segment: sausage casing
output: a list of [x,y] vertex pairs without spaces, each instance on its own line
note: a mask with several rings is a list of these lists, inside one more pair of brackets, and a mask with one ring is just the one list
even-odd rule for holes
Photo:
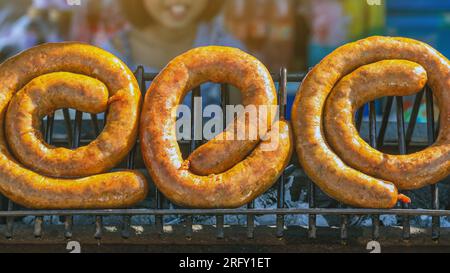
[[402,60],[387,60],[361,67],[342,79],[332,92],[327,102],[325,113],[325,130],[329,143],[341,158],[352,167],[372,176],[393,182],[401,190],[413,190],[442,181],[448,176],[450,157],[450,145],[440,142],[422,151],[406,155],[395,155],[382,153],[373,148],[360,137],[353,121],[356,111],[366,103],[384,96],[408,96],[416,93],[423,89],[427,81],[427,74],[424,68],[418,64]]
[[[145,177],[137,171],[128,171],[100,174],[112,168],[124,158],[135,144],[138,129],[141,95],[134,75],[123,63],[114,56],[96,47],[77,43],[56,43],[42,45],[26,51],[8,60],[0,66],[0,192],[15,202],[30,208],[47,209],[105,208],[128,207],[144,199],[148,189]],[[8,105],[17,92],[22,89],[21,95],[43,94],[42,106],[49,111],[59,107],[74,106],[66,101],[71,97],[70,91],[76,91],[71,95],[79,101],[77,106],[89,108],[82,110],[102,111],[108,106],[107,126],[97,139],[89,145],[74,151],[63,150],[43,144],[42,137],[38,132],[36,118],[49,113],[26,107],[12,103],[9,119],[17,118],[17,123],[11,120],[7,123],[10,139],[6,141],[5,122]],[[45,175],[23,166],[20,161],[27,161],[27,155],[38,147],[42,150],[56,150],[44,155],[52,165]],[[13,145],[16,152],[21,144],[29,144],[19,161],[9,154],[9,142]],[[89,92],[100,92],[90,98],[96,98],[100,105],[92,106],[83,102],[82,95]],[[82,158],[73,157],[76,168],[72,168],[70,158],[64,158],[75,154],[83,154]],[[105,105],[105,87],[109,92],[109,105]],[[87,76],[93,78],[90,83],[79,83]],[[39,95],[27,101],[31,103],[39,101]],[[64,179],[60,177],[81,177],[76,179]],[[56,86],[60,92],[51,89]],[[29,142],[31,136],[35,137],[33,141]],[[97,87],[92,89],[85,86]]]
[[[141,142],[144,160],[156,185],[167,198],[179,205],[197,208],[233,208],[242,206],[254,199],[272,186],[280,176],[290,160],[293,148],[290,125],[284,121],[273,122],[270,118],[265,119],[270,125],[267,140],[237,142],[217,139],[202,149],[197,150],[197,156],[192,156],[186,160],[183,159],[177,142],[176,127],[176,110],[187,92],[204,82],[229,83],[239,88],[242,93],[244,105],[273,106],[277,102],[274,84],[267,69],[255,58],[237,49],[225,47],[217,47],[212,46],[194,49],[174,59],[158,76],[153,82],[146,95],[141,118]],[[203,161],[217,161],[202,170],[206,175],[198,175],[192,171],[191,166],[196,159]],[[266,146],[276,144],[271,149]],[[225,169],[221,164],[227,165]],[[230,132],[225,131],[222,135]]]
[[[410,39],[385,37],[371,37],[341,47],[322,60],[307,76],[301,86],[293,107],[293,126],[297,143],[296,147],[300,161],[306,172],[319,187],[332,197],[344,203],[358,207],[381,208],[391,208],[396,205],[398,199],[403,199],[393,182],[389,182],[366,174],[350,166],[340,158],[329,144],[323,128],[325,106],[330,93],[340,80],[362,66],[386,60],[407,60],[415,63],[424,68],[427,73],[429,84],[438,100],[438,104],[441,110],[441,128],[437,143],[443,153],[443,174],[449,175],[448,147],[450,136],[449,128],[450,124],[449,94],[450,86],[450,65],[448,60],[438,52],[424,43]],[[424,157],[419,159],[426,162],[428,158]],[[432,163],[430,168],[436,167]],[[369,82],[374,79],[365,79]],[[378,81],[384,81],[380,77]]]

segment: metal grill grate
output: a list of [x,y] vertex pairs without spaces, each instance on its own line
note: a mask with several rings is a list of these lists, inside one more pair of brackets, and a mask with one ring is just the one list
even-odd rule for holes
[[[316,198],[318,190],[313,183],[309,182],[309,208],[304,209],[290,208],[285,208],[285,184],[295,178],[286,176],[295,166],[291,165],[283,174],[276,185],[277,195],[277,209],[255,209],[255,202],[248,204],[247,208],[235,209],[164,209],[164,197],[157,189],[154,195],[156,206],[142,209],[131,208],[127,209],[105,210],[35,210],[19,209],[8,199],[7,206],[0,214],[0,220],[5,219],[6,225],[6,231],[4,235],[8,238],[14,238],[14,219],[19,217],[36,216],[34,227],[34,236],[42,237],[44,216],[61,216],[64,222],[65,238],[72,238],[73,216],[95,216],[95,239],[101,239],[103,235],[103,216],[121,216],[121,233],[123,238],[129,238],[131,234],[130,229],[132,216],[146,215],[155,216],[155,225],[162,234],[164,225],[164,217],[171,215],[183,216],[185,221],[185,236],[191,238],[193,231],[193,216],[202,215],[212,216],[216,218],[217,239],[222,239],[225,235],[224,231],[225,215],[243,215],[247,217],[246,225],[248,238],[254,238],[255,230],[255,217],[262,215],[276,215],[276,236],[281,238],[284,234],[286,215],[309,215],[309,238],[317,238],[317,230],[316,219],[318,215],[337,215],[341,217],[341,240],[345,243],[348,237],[349,216],[357,216],[366,215],[372,217],[373,239],[377,240],[380,236],[380,215],[395,215],[403,219],[403,239],[408,240],[410,236],[410,217],[424,215],[433,217],[432,226],[432,239],[437,241],[440,237],[440,216],[450,216],[450,210],[439,210],[439,185],[431,186],[430,191],[432,203],[430,209],[411,209],[405,205],[401,208],[386,210],[349,208],[341,204],[338,208],[318,208]],[[377,116],[374,102],[369,103],[369,142],[375,148],[380,148],[384,146],[390,116],[395,101],[396,105],[398,148],[401,154],[406,154],[411,143],[422,100],[426,98],[427,116],[428,145],[432,145],[435,141],[439,129],[435,126],[432,91],[428,88],[416,95],[411,120],[407,128],[404,118],[403,97],[387,98],[380,128],[377,130]],[[77,111],[73,123],[67,108],[63,111],[67,135],[65,140],[69,147],[78,148],[83,141],[90,141],[90,139],[81,139],[82,134],[83,113]],[[287,69],[283,68],[280,72],[272,74],[274,81],[279,83],[278,88],[281,117],[285,117],[287,101],[287,86],[289,82],[300,83],[305,77],[304,73],[287,74]],[[141,65],[136,70],[135,74],[142,92],[145,93],[146,87],[158,74],[154,73],[146,73]],[[44,130],[45,139],[49,144],[53,143],[54,117],[48,117]],[[230,87],[226,84],[221,84],[221,103],[223,108],[229,104]],[[127,161],[127,169],[135,169],[138,142],[129,155]],[[90,115],[90,121],[96,135],[100,133],[102,127],[96,115]],[[356,127],[361,130],[363,119],[363,109],[356,114]],[[182,143],[189,146],[192,152],[200,144],[196,141]],[[194,89],[192,99],[201,96],[201,87]]]

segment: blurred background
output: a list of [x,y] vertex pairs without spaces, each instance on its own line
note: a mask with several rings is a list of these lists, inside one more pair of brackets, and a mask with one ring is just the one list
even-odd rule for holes
[[[330,52],[344,43],[372,35],[395,35],[412,37],[429,43],[450,58],[450,1],[446,0],[33,0],[0,1],[0,61],[34,45],[46,42],[73,40],[87,42],[109,50],[121,58],[133,69],[139,64],[145,65],[148,70],[158,71],[174,57],[193,47],[212,44],[233,46],[238,47],[256,56],[274,72],[285,66],[292,72],[305,72]],[[290,104],[299,84],[289,84]],[[405,108],[411,108],[413,101],[407,99]],[[425,108],[419,118],[425,120]],[[380,115],[382,106],[378,105],[378,111]]]

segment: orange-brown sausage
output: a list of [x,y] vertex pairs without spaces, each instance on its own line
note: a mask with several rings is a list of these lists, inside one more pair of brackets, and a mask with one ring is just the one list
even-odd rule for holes
[[[50,115],[59,108],[72,108],[95,114],[105,112],[107,108],[109,93],[107,87],[98,80],[82,75],[64,72],[56,72],[35,78],[17,93],[12,99],[7,111],[6,122],[6,133],[9,146],[14,155],[28,168],[47,176],[58,177],[82,177],[97,174],[112,168],[111,160],[107,158],[108,153],[102,153],[100,148],[102,145],[100,141],[96,141],[84,147],[74,150],[63,148],[56,148],[44,142],[40,129],[42,116]],[[112,147],[110,144],[105,147]]]
[[[173,202],[183,206],[201,208],[235,208],[246,204],[271,187],[281,174],[289,162],[293,149],[290,125],[284,121],[272,123],[271,117],[258,117],[272,125],[268,134],[268,139],[253,141],[228,141],[222,136],[236,133],[228,130],[215,139],[199,149],[186,160],[183,160],[177,141],[175,112],[187,92],[204,82],[229,83],[234,85],[242,91],[243,105],[268,106],[276,105],[277,100],[274,84],[267,69],[255,58],[237,49],[225,47],[217,47],[212,46],[194,49],[174,59],[158,76],[149,88],[145,100],[141,120],[141,142],[144,160],[157,187]],[[192,169],[195,164],[204,175],[197,175]],[[266,146],[270,143],[274,145],[271,149]],[[246,126],[255,126],[251,122]],[[205,165],[210,160],[211,164]]]
[[[128,171],[100,174],[112,168],[124,158],[134,145],[137,134],[141,96],[136,80],[130,70],[114,56],[96,47],[75,43],[58,43],[38,46],[13,57],[0,66],[0,192],[15,202],[30,208],[50,209],[106,208],[128,207],[144,199],[147,193],[147,184],[143,175],[135,171]],[[43,142],[42,135],[38,132],[41,118],[59,108],[70,107],[93,113],[104,111],[108,106],[108,97],[109,101],[108,122],[105,129],[97,139],[89,145],[73,151],[61,148],[55,148]],[[9,148],[17,155],[17,160],[10,155]],[[64,179],[60,177],[83,177],[76,179]],[[7,116],[8,105],[11,102]]]
[[[403,200],[405,196],[399,195],[396,187],[393,182],[403,186],[407,184],[413,188],[430,183],[430,181],[421,181],[421,175],[411,169],[407,157],[403,157],[404,161],[397,161],[400,165],[394,166],[396,172],[411,171],[410,177],[417,175],[418,179],[411,183],[407,181],[395,181],[389,182],[379,177],[369,175],[378,172],[373,170],[364,174],[360,169],[349,166],[365,165],[361,158],[349,158],[345,161],[339,157],[329,143],[323,128],[325,107],[328,98],[333,89],[342,80],[342,87],[337,87],[337,91],[347,89],[345,92],[354,92],[348,88],[357,86],[365,90],[369,90],[383,86],[375,92],[377,97],[390,94],[393,90],[383,88],[390,85],[389,66],[384,69],[382,63],[360,68],[363,66],[385,60],[408,60],[421,66],[427,72],[428,83],[436,95],[441,112],[441,131],[436,145],[430,149],[439,151],[439,155],[431,155],[427,150],[423,156],[410,155],[409,159],[415,157],[419,162],[413,163],[417,166],[423,165],[424,170],[429,174],[436,172],[433,180],[449,174],[450,112],[449,104],[450,76],[450,63],[445,57],[429,46],[421,42],[405,38],[371,37],[341,47],[329,55],[308,74],[300,89],[293,108],[293,126],[297,142],[296,146],[300,161],[306,172],[319,187],[332,197],[347,204],[359,207],[382,208],[390,208],[396,205],[399,198]],[[408,74],[404,69],[411,73],[411,66],[416,66],[410,63],[401,65],[403,70],[396,73],[407,73],[401,77],[419,77],[418,81],[421,82],[424,75],[420,68],[416,71],[417,75]],[[330,107],[337,107],[337,111],[349,111],[348,107],[342,104],[348,102],[344,99],[336,102],[330,102]],[[371,154],[372,150],[363,148],[359,150],[363,157],[370,157],[373,163],[378,160]],[[367,75],[380,73],[383,77],[374,79]],[[371,99],[371,95],[363,94],[361,101]],[[335,133],[333,128],[328,128],[328,135]],[[351,139],[338,139],[342,142],[348,143]],[[358,80],[361,82],[353,85],[348,83]],[[394,80],[393,85],[398,84],[398,80]],[[376,164],[367,168],[377,168]],[[359,68],[362,70],[350,74]],[[342,115],[351,115],[350,112]],[[360,104],[358,98],[356,104]],[[382,176],[387,177],[388,173]]]
[[[359,135],[353,121],[356,111],[366,103],[384,96],[409,96],[423,89],[427,81],[427,74],[424,68],[416,63],[400,60],[387,60],[363,66],[342,79],[332,92],[327,102],[325,113],[325,130],[328,141],[339,156],[352,167],[372,176],[393,182],[399,188],[405,190],[419,189],[427,185],[439,182],[448,177],[450,162],[450,144],[443,142],[438,142],[423,151],[408,155],[394,155],[382,153],[370,147]],[[447,95],[443,100],[449,104],[450,100]]]

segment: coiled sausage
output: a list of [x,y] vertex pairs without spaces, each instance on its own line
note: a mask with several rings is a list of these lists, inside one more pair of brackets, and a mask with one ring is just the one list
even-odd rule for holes
[[[300,161],[306,172],[319,187],[332,197],[347,204],[359,207],[380,208],[392,208],[399,200],[410,201],[402,195],[399,195],[396,185],[403,189],[415,189],[431,183],[435,183],[449,175],[450,169],[450,62],[433,48],[421,42],[405,38],[371,37],[341,47],[322,60],[307,76],[301,86],[293,107],[293,125],[297,143],[296,147]],[[411,155],[401,156],[385,155],[373,150],[359,138],[353,125],[353,113],[357,107],[375,98],[392,95],[406,95],[419,91],[427,79],[438,101],[441,114],[440,134],[436,144],[424,151]]]
[[407,96],[412,95],[423,89],[427,81],[427,74],[424,68],[418,64],[402,60],[387,60],[363,66],[342,79],[332,92],[327,102],[325,113],[325,130],[328,141],[339,156],[352,167],[372,176],[393,182],[401,190],[414,190],[443,180],[448,176],[450,157],[450,145],[440,142],[436,143],[423,151],[408,155],[394,155],[382,153],[372,148],[359,135],[353,121],[355,112],[366,103],[384,96]]
[[[176,58],[159,74],[150,87],[145,98],[141,119],[141,142],[144,160],[157,187],[173,202],[179,205],[198,208],[232,208],[239,207],[249,202],[270,188],[279,177],[290,160],[293,148],[290,126],[286,121],[273,122],[273,118],[260,115],[257,120],[271,125],[261,132],[267,134],[267,138],[254,140],[231,140],[225,136],[236,134],[230,128],[196,151],[186,160],[183,159],[177,142],[176,127],[176,111],[184,96],[195,87],[207,81],[232,84],[241,90],[244,106],[272,106],[277,104],[275,87],[268,71],[257,59],[237,49],[232,48],[211,46],[194,49]],[[235,127],[247,129],[256,125],[246,120],[246,127]],[[269,150],[265,145],[275,145]]]
[[[137,134],[141,96],[136,80],[126,65],[114,56],[96,47],[75,43],[55,43],[38,46],[22,53],[8,60],[0,66],[0,192],[13,201],[30,208],[43,209],[117,208],[130,206],[144,199],[147,193],[147,184],[143,175],[135,171],[126,171],[102,174],[114,167],[129,153],[135,142]],[[109,109],[108,120],[106,127],[99,137],[87,146],[72,151],[64,148],[57,148],[45,143],[39,130],[42,117],[62,107],[74,107],[87,112],[98,113]],[[9,153],[9,149],[16,155],[16,159]]]

